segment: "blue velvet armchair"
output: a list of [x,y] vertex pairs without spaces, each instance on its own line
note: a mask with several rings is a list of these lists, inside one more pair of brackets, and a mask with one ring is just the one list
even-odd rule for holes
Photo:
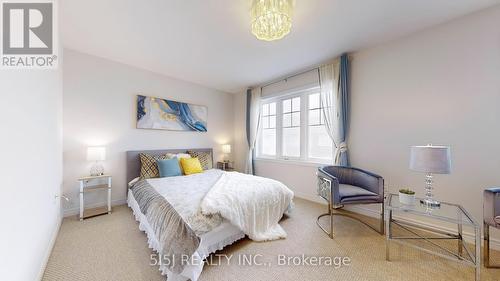
[[[320,228],[332,238],[334,233],[333,228],[333,215],[339,215],[346,216],[358,220],[381,234],[384,234],[384,179],[380,176],[358,168],[342,166],[326,166],[318,168],[317,174],[318,180],[318,195],[328,202],[328,213],[323,214],[318,217],[317,223]],[[336,210],[351,204],[381,204],[381,210],[380,225],[378,230],[367,223],[357,218],[345,213],[336,212]],[[330,229],[328,232],[321,224],[319,219],[325,216],[330,216]]]

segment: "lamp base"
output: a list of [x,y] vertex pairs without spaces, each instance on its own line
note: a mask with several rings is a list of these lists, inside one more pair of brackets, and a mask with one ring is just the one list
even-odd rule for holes
[[93,164],[90,170],[90,175],[93,176],[99,176],[104,175],[104,168],[100,163],[96,163],[94,164]]
[[425,179],[425,184],[426,182],[425,189],[426,191],[425,198],[420,200],[420,203],[430,209],[435,208],[440,208],[441,203],[438,201],[433,199],[432,189],[434,188],[432,187],[433,181],[433,177],[432,173],[427,173]]
[[426,199],[421,199],[420,202],[423,205],[429,208],[440,208],[441,204],[439,201],[429,198],[424,198]]

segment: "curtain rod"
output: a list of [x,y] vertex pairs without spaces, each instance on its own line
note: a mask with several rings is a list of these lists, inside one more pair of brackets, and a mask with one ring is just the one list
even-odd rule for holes
[[[259,87],[263,88],[279,82],[288,80],[289,79],[306,73],[314,70],[318,70],[320,66],[324,65],[322,64],[319,65],[310,69],[293,74],[286,77],[277,79],[267,83]],[[353,60],[353,56],[352,55],[348,55],[349,60]],[[340,58],[339,56],[338,58]]]
[[289,79],[306,73],[311,71],[319,69],[319,66],[307,70],[296,73],[292,75],[286,76],[288,77],[278,79],[268,83],[260,87],[263,88],[279,82],[288,80]]

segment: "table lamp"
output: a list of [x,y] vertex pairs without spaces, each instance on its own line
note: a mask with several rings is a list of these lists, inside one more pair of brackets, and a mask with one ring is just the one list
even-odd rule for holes
[[91,168],[90,171],[91,176],[97,176],[104,175],[104,168],[100,162],[105,160],[106,152],[105,147],[88,147],[87,150],[87,160],[89,161],[93,161],[94,163]]
[[410,169],[419,172],[426,173],[425,182],[425,189],[426,191],[425,198],[419,201],[424,205],[435,208],[440,207],[440,202],[434,199],[432,194],[433,174],[449,174],[451,171],[450,146],[434,146],[430,144],[425,146],[412,146],[410,153]]
[[222,151],[224,155],[224,159],[223,157],[224,162],[228,162],[229,161],[228,158],[228,154],[232,153],[231,152],[231,145],[229,144],[225,144],[223,145],[222,146]]

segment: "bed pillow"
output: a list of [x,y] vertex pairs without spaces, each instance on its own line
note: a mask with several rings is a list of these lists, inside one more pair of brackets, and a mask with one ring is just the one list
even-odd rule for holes
[[179,164],[179,163],[178,159],[173,158],[175,159],[171,159],[159,160],[157,162],[159,172],[159,176],[162,178],[164,177],[181,176],[182,174]]
[[128,187],[131,188],[141,179],[138,177],[135,178],[128,183]]
[[158,160],[170,159],[171,157],[170,155],[166,154],[156,155],[152,155],[144,153],[139,153],[141,165],[140,174],[140,179],[156,178],[160,176],[159,173],[157,163]]
[[203,169],[206,170],[211,169],[213,168],[212,157],[211,153],[209,152],[192,151],[188,151],[188,154],[192,156],[190,157],[197,158],[198,158],[200,162]]
[[167,154],[163,154],[168,158],[166,159],[171,159],[176,157],[176,154],[172,153],[165,153]]
[[177,153],[179,154],[174,154],[174,158],[178,159],[181,170],[182,173],[184,174],[182,166],[180,163],[181,158],[191,158],[191,156],[189,154],[185,153]]
[[191,158],[191,155],[186,153],[177,153],[179,154],[175,154],[175,157],[179,159],[184,158]]
[[198,158],[181,158],[180,161],[181,165],[185,175],[196,174],[194,173],[199,173],[203,172],[203,169],[200,162]]

